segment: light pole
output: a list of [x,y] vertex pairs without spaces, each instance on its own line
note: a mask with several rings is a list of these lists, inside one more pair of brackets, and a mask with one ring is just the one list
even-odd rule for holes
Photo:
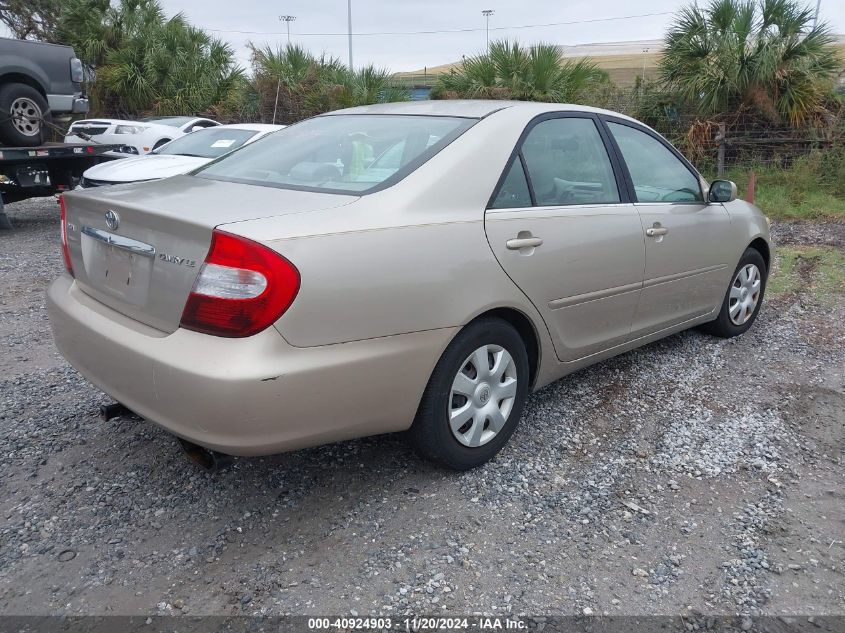
[[489,21],[490,17],[494,14],[494,10],[490,9],[482,10],[482,15],[486,18],[486,34],[487,52],[489,55]]
[[352,10],[351,1],[353,0],[348,0],[348,52],[349,68],[351,72],[353,69],[352,41]]
[[286,23],[287,37],[287,41],[290,45],[290,23],[296,19],[296,16],[290,15],[283,15],[278,17],[280,20]]

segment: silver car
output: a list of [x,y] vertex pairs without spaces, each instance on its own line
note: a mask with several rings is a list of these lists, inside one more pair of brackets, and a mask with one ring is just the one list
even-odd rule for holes
[[131,410],[211,454],[261,455],[378,433],[405,431],[421,454],[455,469],[474,468],[497,454],[515,430],[528,393],[578,369],[695,325],[723,338],[741,334],[751,326],[760,308],[771,259],[768,222],[758,208],[736,198],[736,186],[726,180],[707,183],[680,153],[650,128],[617,113],[571,105],[485,101],[435,101],[357,107],[309,119],[233,152],[190,174],[154,182],[64,194],[62,209],[62,243],[67,272],[50,285],[48,303],[55,340],[63,355],[89,380]]

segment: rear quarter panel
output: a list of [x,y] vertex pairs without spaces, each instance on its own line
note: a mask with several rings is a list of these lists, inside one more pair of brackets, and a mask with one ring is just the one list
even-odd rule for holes
[[382,229],[276,241],[269,244],[298,266],[301,276],[301,291],[292,306],[277,323],[277,328],[292,345],[304,347],[337,343],[461,325],[486,309],[504,305],[523,305],[524,297],[498,265],[489,249],[481,221],[463,223],[446,223]]

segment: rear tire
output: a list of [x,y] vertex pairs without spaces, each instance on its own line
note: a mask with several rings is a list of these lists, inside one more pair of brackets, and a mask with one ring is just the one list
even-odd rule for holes
[[484,318],[470,324],[459,333],[443,353],[434,370],[421,400],[415,420],[409,432],[411,443],[422,456],[456,470],[466,470],[477,467],[491,459],[505,445],[517,426],[528,393],[529,361],[525,345],[519,334],[510,324],[496,318]]
[[712,335],[724,338],[731,338],[741,335],[750,328],[756,319],[762,305],[768,274],[764,258],[756,249],[748,248],[743,254],[735,270],[716,319],[702,326],[702,330]]
[[25,84],[15,83],[8,83],[0,87],[0,142],[10,146],[29,147],[42,145],[44,141],[45,123],[50,121],[49,107],[44,97],[35,89]]

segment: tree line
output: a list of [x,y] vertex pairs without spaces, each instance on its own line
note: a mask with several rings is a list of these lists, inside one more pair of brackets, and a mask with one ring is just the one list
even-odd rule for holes
[[[370,66],[351,71],[336,57],[314,54],[299,46],[252,47],[250,70],[238,66],[231,46],[189,24],[182,14],[167,18],[157,0],[5,0],[0,0],[0,18],[17,36],[71,44],[89,69],[89,89],[96,113],[130,117],[145,114],[209,114],[225,120],[260,120],[287,123],[339,107],[408,99],[409,95],[386,70]],[[692,4],[680,10],[667,32],[657,83],[636,86],[628,113],[647,120],[671,109],[704,117],[718,117],[742,113],[763,122],[794,127],[841,120],[842,100],[834,93],[834,80],[842,64],[828,25],[814,23],[812,9],[796,0],[713,0],[708,4]],[[436,79],[431,98],[487,98],[570,102],[613,107],[622,92],[592,60],[564,60],[557,45],[542,43],[530,46],[498,40],[485,53],[465,58],[458,67]]]

